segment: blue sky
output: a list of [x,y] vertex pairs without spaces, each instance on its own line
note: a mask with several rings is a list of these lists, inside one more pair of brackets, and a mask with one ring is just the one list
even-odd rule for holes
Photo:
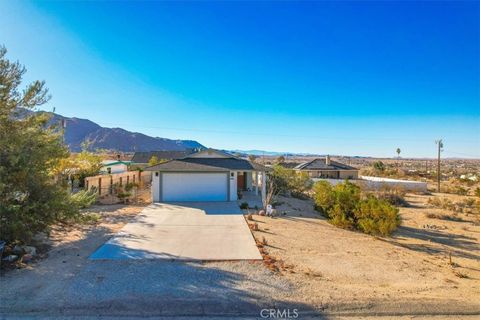
[[54,98],[44,109],[56,108],[59,114],[90,119],[106,127],[120,127],[154,136],[196,140],[210,147],[230,149],[261,149],[275,151],[306,152],[374,156],[395,156],[395,148],[400,147],[404,157],[435,157],[435,139],[444,138],[446,157],[480,157],[480,6],[478,2],[239,2],[48,2],[2,1],[0,5],[0,42],[7,47],[11,59],[18,60],[28,68],[26,80],[45,79]]

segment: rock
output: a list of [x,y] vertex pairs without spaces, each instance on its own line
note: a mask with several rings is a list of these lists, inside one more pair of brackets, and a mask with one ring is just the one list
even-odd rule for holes
[[47,234],[43,232],[38,232],[40,233],[35,234],[32,238],[33,241],[38,242],[43,242],[47,240],[48,240],[48,236]]
[[24,256],[23,254],[22,261],[22,262],[26,263],[30,262],[33,258],[34,257],[30,254],[25,254]]
[[31,254],[29,255],[35,256],[36,254],[36,248],[32,246],[24,246],[22,247],[26,254]]
[[261,210],[257,213],[261,216],[265,216],[265,211],[263,210]]
[[18,256],[16,255],[9,255],[2,259],[2,261],[10,262],[13,262],[17,260],[18,258]]
[[12,253],[16,255],[20,255],[24,253],[24,252],[23,248],[19,245],[15,245],[12,251]]

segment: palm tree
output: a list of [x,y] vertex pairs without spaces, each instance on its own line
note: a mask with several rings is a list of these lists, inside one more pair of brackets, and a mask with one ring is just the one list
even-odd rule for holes
[[397,148],[396,151],[398,158],[400,158],[401,149],[399,148]]

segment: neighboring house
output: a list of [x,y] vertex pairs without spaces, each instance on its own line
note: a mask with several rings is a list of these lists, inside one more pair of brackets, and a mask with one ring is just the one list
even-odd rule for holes
[[238,158],[230,154],[216,150],[208,149],[187,156],[181,159],[175,159],[144,169],[152,172],[152,198],[154,202],[199,201],[237,201],[238,193],[244,191],[250,191],[256,194],[261,190],[262,198],[266,193],[266,172],[269,168],[245,159]]
[[358,169],[338,162],[330,160],[330,156],[326,156],[325,158],[317,158],[311,161],[303,163],[299,165],[294,168],[297,172],[304,172],[308,173],[309,177],[314,178],[344,179],[358,179]]
[[112,160],[104,160],[100,169],[100,173],[105,174],[110,174],[127,172],[128,171],[128,167],[131,163],[130,161]]
[[194,149],[188,149],[184,151],[161,151],[139,152],[135,152],[131,160],[133,166],[144,167],[148,166],[149,161],[152,157],[156,157],[160,161],[179,159],[183,158],[192,153],[195,152]]

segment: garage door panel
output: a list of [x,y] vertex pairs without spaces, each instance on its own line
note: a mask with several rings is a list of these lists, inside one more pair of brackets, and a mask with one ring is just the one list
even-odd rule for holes
[[227,185],[228,181],[228,175],[225,173],[164,173],[162,176],[162,187],[161,189],[163,202],[164,201],[227,201],[227,195],[228,189]]

